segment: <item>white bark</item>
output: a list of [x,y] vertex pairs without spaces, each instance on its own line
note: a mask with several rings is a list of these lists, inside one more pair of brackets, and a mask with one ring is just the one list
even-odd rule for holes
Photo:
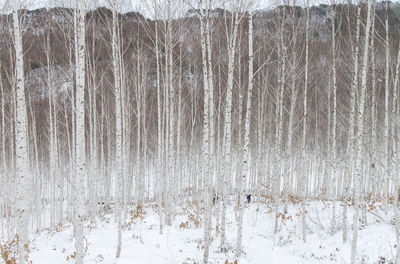
[[[391,148],[392,154],[390,157],[390,171],[396,172],[397,168],[398,150],[398,143],[396,130],[398,130],[398,90],[400,67],[400,42],[399,42],[397,54],[397,60],[396,64],[395,73],[394,83],[392,95],[391,123],[391,131],[390,135],[392,144]],[[400,223],[399,200],[399,178],[395,175],[393,178],[393,185],[394,189],[393,192],[394,198],[393,205],[395,217],[395,227],[396,241],[396,245],[400,245]],[[400,264],[400,247],[396,247],[396,264]]]
[[76,198],[76,212],[77,216],[75,244],[76,254],[76,264],[83,264],[84,254],[84,223],[86,216],[84,201],[86,197],[85,192],[85,182],[87,175],[86,145],[85,132],[85,100],[84,96],[86,87],[85,80],[86,51],[85,34],[85,24],[86,8],[84,0],[79,0],[78,7],[77,27],[75,32],[77,41],[76,60],[76,130],[76,149],[75,147],[76,155],[76,179],[75,184]]
[[248,86],[246,107],[245,124],[245,130],[243,152],[243,171],[241,177],[238,182],[239,201],[238,224],[237,238],[236,249],[236,257],[240,257],[242,252],[242,245],[241,247],[242,240],[243,224],[244,204],[244,200],[246,193],[246,183],[250,173],[250,135],[251,113],[252,100],[253,86],[253,42],[253,14],[251,10],[249,14],[248,49],[249,57],[248,66],[249,70],[248,75]]
[[231,157],[232,131],[232,94],[233,90],[234,70],[237,37],[239,21],[239,15],[238,10],[234,10],[232,19],[230,32],[227,32],[228,67],[228,71],[227,90],[225,101],[225,119],[224,123],[223,158],[223,173],[222,177],[224,178],[223,182],[224,188],[222,196],[221,235],[221,248],[225,248],[226,238],[225,230],[226,222],[226,207],[228,199],[227,192],[230,185],[229,178],[231,174]]
[[285,153],[287,165],[286,167],[285,165],[284,184],[283,192],[284,198],[284,213],[287,214],[289,199],[288,201],[289,188],[289,184],[293,182],[292,177],[293,173],[292,166],[294,157],[292,156],[293,150],[293,140],[294,130],[293,128],[295,120],[295,114],[298,91],[296,84],[297,66],[297,32],[296,9],[296,0],[293,0],[292,11],[292,34],[293,34],[291,42],[293,43],[292,47],[291,74],[291,84],[290,82],[291,89],[290,104],[288,125],[287,148]]
[[116,258],[120,258],[122,238],[122,218],[123,182],[124,170],[123,132],[122,99],[121,71],[120,66],[121,61],[120,54],[120,50],[118,20],[116,0],[113,1],[112,33],[112,52],[114,80],[115,112],[115,158],[115,178],[116,182],[115,193],[115,212],[118,228],[117,249],[116,254]]
[[272,189],[273,187],[274,212],[275,216],[274,223],[274,234],[276,234],[278,230],[278,223],[279,205],[280,187],[282,163],[279,157],[282,152],[282,140],[283,120],[284,108],[283,103],[284,97],[285,81],[285,77],[287,49],[284,38],[285,34],[285,8],[281,17],[279,33],[278,56],[279,69],[278,73],[278,98],[276,99],[275,114],[275,140],[274,161],[274,169],[273,184]]
[[166,49],[166,79],[167,89],[168,93],[166,94],[169,108],[167,119],[168,119],[168,148],[168,178],[167,205],[167,223],[170,227],[172,224],[172,217],[175,211],[172,205],[172,195],[175,179],[176,174],[175,169],[175,146],[175,101],[174,103],[175,95],[175,89],[173,85],[173,69],[174,65],[173,60],[173,48],[174,48],[172,32],[173,25],[172,20],[172,8],[173,8],[171,0],[168,0],[167,36],[166,41],[167,46]]
[[371,73],[372,77],[371,84],[371,127],[372,125],[371,132],[371,142],[370,147],[371,145],[370,164],[370,172],[368,186],[369,184],[371,197],[370,198],[372,201],[379,188],[376,186],[379,185],[379,181],[380,176],[378,176],[378,180],[376,180],[377,176],[376,173],[375,162],[377,158],[377,102],[376,79],[376,74],[375,51],[375,19],[376,21],[375,9],[374,9],[372,21],[371,44]]
[[364,49],[363,53],[361,85],[360,89],[360,93],[358,102],[357,117],[356,148],[356,164],[354,184],[354,197],[355,211],[353,221],[353,236],[352,240],[351,263],[354,264],[356,263],[356,250],[358,235],[358,231],[359,213],[361,205],[361,192],[363,176],[363,157],[362,157],[364,129],[364,112],[365,100],[367,88],[367,79],[369,43],[370,32],[371,22],[371,12],[372,0],[368,0],[367,15],[365,30]]
[[331,18],[332,44],[332,80],[333,104],[332,123],[333,121],[332,128],[332,149],[331,147],[332,154],[331,158],[332,168],[332,172],[331,178],[332,182],[331,184],[332,210],[331,230],[333,234],[336,229],[335,210],[336,212],[336,182],[338,174],[337,173],[337,150],[336,146],[337,140],[336,134],[337,124],[337,98],[336,91],[337,93],[336,76],[336,33],[335,22],[336,10],[332,5]]
[[350,195],[349,191],[350,187],[350,184],[353,172],[353,165],[355,141],[356,139],[354,135],[355,129],[355,121],[356,91],[358,88],[358,75],[359,53],[360,22],[361,4],[359,0],[358,2],[356,27],[355,46],[353,50],[353,59],[354,63],[353,74],[354,74],[351,88],[350,103],[350,122],[349,136],[347,145],[348,151],[348,157],[347,166],[348,174],[345,178],[344,183],[344,193],[343,216],[343,243],[347,242],[347,212],[348,202]]
[[305,51],[305,69],[304,86],[303,109],[303,119],[302,142],[302,173],[301,171],[302,178],[301,182],[302,202],[301,206],[302,208],[302,235],[304,243],[306,242],[306,224],[305,217],[307,209],[306,205],[307,193],[306,189],[307,189],[307,180],[306,157],[306,145],[307,123],[307,104],[308,82],[308,74],[309,52],[309,31],[310,13],[309,0],[306,0],[306,28]]
[[27,110],[25,94],[25,80],[23,54],[23,47],[18,6],[19,8],[19,1],[14,1],[12,17],[13,17],[13,29],[15,49],[16,65],[16,109],[15,142],[16,146],[15,151],[15,167],[17,192],[16,195],[17,207],[16,218],[18,241],[18,259],[20,264],[25,263],[26,248],[24,247],[28,244],[29,220],[29,209],[28,200],[30,196],[29,190],[30,182],[28,142]]
[[158,30],[157,13],[158,7],[156,3],[155,6],[156,13],[155,20],[155,45],[156,67],[156,75],[157,80],[156,84],[157,88],[157,158],[158,164],[157,168],[158,182],[158,196],[159,216],[160,234],[163,234],[163,212],[162,208],[163,198],[163,188],[162,184],[163,182],[162,178],[163,174],[162,167],[162,126],[161,122],[162,118],[162,112],[161,114],[162,108],[161,94],[160,79],[160,72],[159,49],[159,41]]
[[[207,52],[207,38],[204,25],[203,4],[200,0],[200,13],[201,11],[200,22],[201,45],[202,51],[203,81],[204,96],[203,117],[203,128],[202,132],[203,136],[202,149],[202,156],[204,180],[204,193],[205,207],[204,230],[204,249],[203,262],[204,264],[208,263],[209,253],[209,249],[211,242],[211,204],[212,200],[211,179],[210,156],[209,154],[210,150],[210,137],[209,130],[210,122],[209,124],[210,118],[209,106],[210,104],[210,91],[208,75],[208,71],[213,69],[208,69]],[[208,16],[208,11],[206,11],[206,16]],[[205,18],[208,20],[208,17]]]
[[[385,168],[384,187],[383,193],[385,198],[385,204],[389,204],[389,189],[390,167],[390,162],[389,151],[390,147],[389,134],[389,114],[390,116],[389,109],[389,73],[390,71],[389,66],[390,62],[389,57],[389,33],[388,14],[389,10],[388,9],[388,1],[386,4],[385,33],[385,103],[384,134],[384,164]],[[387,215],[387,210],[388,206],[385,206],[385,212]]]
[[[10,177],[8,176],[7,169],[8,169],[7,162],[6,138],[6,131],[5,126],[6,122],[5,101],[5,97],[2,74],[2,62],[0,59],[0,81],[1,103],[1,116],[2,114],[1,121],[1,144],[2,142],[1,151],[2,155],[1,162],[1,171],[0,175],[2,183],[3,188],[1,190],[4,195],[2,200],[4,208],[8,208],[10,201],[9,187],[8,189],[6,183],[10,181]],[[2,217],[1,234],[2,240],[5,236],[4,231],[4,220],[7,224],[9,216],[8,212],[5,212],[5,217]]]

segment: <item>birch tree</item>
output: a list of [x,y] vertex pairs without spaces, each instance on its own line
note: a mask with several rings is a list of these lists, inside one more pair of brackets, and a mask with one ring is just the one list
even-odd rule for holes
[[[75,38],[77,42],[76,49],[76,108],[75,112],[76,118],[76,160],[76,178],[75,185],[76,197],[85,196],[85,182],[87,175],[86,145],[85,130],[85,98],[86,80],[85,76],[86,56],[85,18],[86,14],[86,5],[84,0],[80,0],[77,3],[77,21],[75,31]],[[86,200],[81,198],[76,199],[76,228],[75,237],[76,259],[76,264],[82,264],[84,257],[84,223],[86,215],[84,201]]]
[[337,126],[337,97],[336,64],[336,29],[335,25],[336,21],[336,16],[335,3],[336,2],[332,1],[331,14],[331,32],[332,44],[331,42],[332,48],[332,81],[333,105],[332,130],[332,149],[331,147],[332,155],[332,173],[331,177],[332,181],[331,188],[332,188],[331,192],[332,198],[332,212],[331,229],[334,233],[336,229],[336,222],[335,218],[336,208],[336,180],[338,175],[337,172],[337,138],[336,134]]
[[201,43],[202,55],[203,77],[204,102],[203,111],[203,128],[202,157],[205,188],[204,196],[205,204],[204,239],[204,251],[203,262],[204,264],[208,263],[209,253],[209,249],[211,241],[211,205],[212,201],[211,178],[211,163],[210,150],[213,146],[210,145],[210,104],[213,104],[210,100],[210,86],[209,71],[212,71],[212,68],[208,68],[209,64],[208,63],[207,54],[211,52],[210,47],[207,42],[208,27],[205,28],[204,19],[206,19],[206,24],[209,23],[208,12],[209,4],[206,3],[206,14],[203,13],[203,3],[202,0],[199,2],[200,14],[200,25]]
[[351,86],[350,103],[350,113],[349,122],[350,126],[348,139],[347,146],[348,155],[347,168],[347,174],[344,180],[344,193],[343,216],[343,231],[342,238],[344,244],[347,240],[347,212],[348,202],[350,195],[349,191],[350,187],[351,178],[353,173],[353,164],[355,141],[355,123],[356,91],[358,87],[359,48],[360,28],[361,18],[360,20],[361,8],[361,1],[358,1],[357,8],[356,22],[356,26],[355,41],[354,46],[351,47],[352,51],[353,67],[353,74]]
[[306,146],[307,124],[307,106],[308,84],[308,75],[309,53],[309,33],[310,13],[309,0],[306,0],[306,12],[305,51],[305,63],[304,84],[303,107],[303,118],[302,141],[302,169],[301,173],[302,177],[301,181],[302,201],[301,208],[302,206],[302,235],[304,243],[306,242],[306,224],[305,217],[306,213],[307,185],[307,180],[306,157]]
[[25,258],[27,251],[26,245],[27,246],[29,235],[29,209],[28,200],[30,196],[29,188],[30,184],[29,163],[28,138],[27,110],[25,94],[25,79],[23,53],[22,32],[20,25],[19,9],[19,1],[14,1],[12,14],[13,20],[13,29],[16,65],[16,83],[15,87],[16,101],[15,111],[16,115],[15,136],[15,173],[17,190],[16,197],[17,204],[16,221],[18,240],[18,259],[21,264],[26,262]]
[[248,66],[248,86],[246,107],[245,120],[244,146],[243,149],[243,172],[238,182],[239,186],[238,188],[239,196],[238,229],[237,234],[236,253],[236,257],[241,257],[242,247],[243,217],[244,211],[244,199],[246,192],[246,185],[247,179],[250,174],[250,131],[252,103],[253,85],[253,43],[253,22],[252,1],[249,4],[249,17],[248,24],[249,22],[248,35],[248,51],[249,55]]
[[293,161],[294,157],[293,152],[294,125],[295,121],[295,114],[298,91],[298,88],[296,84],[297,79],[298,61],[297,44],[298,28],[297,30],[298,25],[296,15],[296,0],[293,0],[291,11],[292,13],[291,24],[292,37],[291,35],[292,48],[290,65],[291,69],[290,92],[291,94],[290,99],[288,127],[287,142],[287,147],[285,153],[287,165],[285,166],[284,183],[283,194],[284,192],[284,211],[286,215],[288,208],[288,203],[289,185],[292,181],[293,169]]
[[227,189],[230,185],[228,177],[231,175],[231,157],[232,131],[232,96],[234,76],[234,68],[236,49],[238,30],[239,23],[241,18],[241,14],[239,14],[239,0],[234,0],[233,7],[233,13],[230,22],[230,29],[228,30],[227,22],[227,17],[225,23],[227,38],[228,64],[227,91],[225,99],[225,113],[223,143],[223,176],[224,188],[222,196],[221,232],[221,244],[220,248],[223,249],[226,247],[226,207],[228,198],[227,193]]
[[[399,43],[397,53],[397,58],[395,71],[394,76],[394,80],[392,96],[391,122],[391,127],[390,136],[392,144],[391,149],[392,153],[390,157],[390,170],[394,172],[398,171],[398,147],[399,145],[397,136],[399,132],[398,129],[399,114],[398,97],[398,87],[400,75],[400,41]],[[394,188],[393,193],[394,197],[393,206],[395,218],[395,226],[396,244],[399,244],[400,240],[400,223],[399,200],[399,179],[395,174],[393,177],[393,186]],[[396,247],[396,253],[395,262],[396,264],[400,263],[400,249]]]
[[356,163],[354,185],[354,199],[355,209],[353,221],[353,236],[352,241],[351,262],[352,264],[356,263],[356,248],[358,236],[358,230],[359,214],[361,203],[361,194],[363,171],[362,153],[363,147],[363,141],[364,131],[363,127],[364,123],[364,115],[365,99],[367,88],[367,74],[369,53],[369,42],[371,22],[371,12],[372,0],[368,0],[367,5],[367,16],[365,28],[364,48],[363,53],[362,63],[360,95],[359,96],[357,112],[357,117],[356,148]]
[[279,156],[282,152],[282,139],[283,121],[284,107],[283,105],[285,85],[285,77],[287,53],[287,49],[285,41],[286,9],[284,8],[280,12],[280,19],[278,27],[279,27],[277,34],[278,42],[278,47],[277,51],[278,55],[277,90],[277,96],[275,104],[275,127],[274,158],[273,179],[272,188],[274,204],[274,212],[275,216],[274,225],[274,234],[276,234],[278,230],[278,222],[279,206],[280,185],[281,177],[282,161],[279,160]]
[[[389,165],[390,165],[389,151],[390,147],[389,134],[389,117],[390,113],[389,108],[389,79],[390,71],[389,64],[390,66],[389,49],[390,51],[389,44],[389,4],[390,3],[386,2],[385,30],[385,97],[384,120],[384,162],[385,170],[384,185],[383,192],[385,196],[386,204],[388,203],[389,195],[389,189],[390,169]],[[385,213],[387,214],[387,207],[386,205]]]
[[123,105],[122,100],[121,69],[120,46],[120,42],[118,22],[117,5],[116,0],[113,0],[112,5],[112,60],[114,79],[115,113],[115,181],[116,179],[115,198],[116,203],[115,207],[118,229],[118,237],[116,258],[120,258],[122,238],[122,208],[123,186],[124,166],[123,164],[124,160],[123,153],[124,155],[123,146],[123,124],[122,109]]
[[156,68],[156,77],[157,99],[157,161],[159,165],[157,170],[158,180],[158,190],[159,216],[160,234],[163,234],[163,212],[162,208],[163,200],[163,188],[162,184],[163,180],[162,181],[163,176],[162,155],[162,111],[161,88],[160,79],[160,63],[159,46],[158,13],[158,8],[157,1],[154,1],[155,21],[155,46]]

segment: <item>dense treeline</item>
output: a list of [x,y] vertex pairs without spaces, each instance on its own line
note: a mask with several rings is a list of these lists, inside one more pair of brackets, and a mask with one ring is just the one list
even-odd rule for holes
[[[150,20],[135,12],[122,14],[117,12],[120,2],[113,0],[110,6],[87,11],[83,0],[75,8],[19,10],[16,3],[12,13],[0,17],[0,91],[1,99],[0,200],[3,238],[12,239],[16,233],[25,242],[21,227],[30,221],[36,231],[68,221],[75,222],[78,264],[83,262],[82,223],[88,217],[92,223],[111,204],[118,220],[119,232],[118,257],[121,250],[120,234],[130,205],[156,201],[159,207],[161,233],[165,224],[170,226],[176,204],[192,203],[205,210],[205,245],[204,262],[207,262],[211,233],[211,202],[218,202],[217,222],[221,227],[221,249],[225,247],[225,212],[228,204],[234,204],[242,222],[245,194],[252,194],[256,201],[267,199],[274,206],[276,215],[287,210],[290,196],[300,199],[305,216],[307,199],[340,200],[344,207],[342,223],[335,223],[336,207],[332,209],[332,232],[343,231],[343,242],[348,239],[347,207],[356,210],[354,222],[358,224],[358,217],[365,223],[366,203],[371,200],[397,205],[399,120],[398,91],[400,54],[399,45],[400,5],[388,2],[363,1],[301,8],[291,1],[272,10],[254,10],[250,1],[233,1],[228,9],[216,8],[211,1],[193,3],[185,16],[177,16],[178,6],[188,2],[170,1],[163,7],[150,1],[154,16]],[[237,255],[241,254],[241,228],[238,228]],[[357,225],[355,223],[353,239],[354,251],[357,240]],[[18,223],[15,232],[13,219],[26,219]],[[306,242],[306,233],[303,219],[303,238]],[[276,216],[275,233],[280,224]],[[27,184],[20,186],[21,176]],[[26,108],[26,119],[20,116]],[[50,223],[44,215],[49,211]]]

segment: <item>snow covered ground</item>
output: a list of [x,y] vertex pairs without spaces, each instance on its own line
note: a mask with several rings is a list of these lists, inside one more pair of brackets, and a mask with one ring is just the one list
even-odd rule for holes
[[[274,215],[271,206],[264,204],[250,204],[245,212],[243,236],[244,255],[238,260],[238,264],[253,264],[320,263],[349,263],[350,255],[351,231],[348,241],[343,245],[341,228],[332,233],[331,228],[331,202],[311,202],[308,207],[307,224],[307,243],[303,243],[301,236],[301,221],[300,210],[298,206],[291,206],[284,220],[280,218],[279,233],[273,234]],[[171,227],[165,226],[163,235],[159,235],[159,224],[156,209],[153,205],[148,205],[144,210],[143,217],[136,217],[130,226],[123,231],[122,250],[120,259],[116,260],[115,256],[117,241],[117,230],[112,215],[105,215],[102,219],[98,219],[97,227],[86,227],[87,249],[85,263],[152,264],[168,263],[173,264],[186,264],[201,263],[203,251],[202,247],[203,229],[201,224],[196,227],[195,222],[199,219],[194,208],[180,208],[177,216]],[[367,213],[368,224],[360,228],[357,252],[358,263],[389,263],[395,257],[395,238],[391,210],[386,216],[383,208],[378,206]],[[74,244],[71,225],[67,224],[56,231],[47,231],[32,236],[30,259],[36,264],[75,263],[71,257],[74,251]],[[227,237],[232,250],[222,253],[218,249],[220,241],[215,228],[212,235],[214,239],[210,253],[210,263],[235,263],[234,252],[236,233],[235,211],[230,207],[227,214]],[[336,210],[338,227],[342,219],[342,208],[338,202]],[[349,226],[353,216],[348,215]]]

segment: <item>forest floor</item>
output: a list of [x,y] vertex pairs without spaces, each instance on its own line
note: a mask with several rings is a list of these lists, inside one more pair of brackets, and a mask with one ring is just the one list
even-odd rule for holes
[[[291,205],[287,214],[279,218],[279,231],[274,235],[273,231],[274,221],[274,214],[271,206],[262,203],[258,204],[254,203],[248,205],[244,215],[243,244],[243,254],[237,263],[242,264],[248,264],[327,263],[349,263],[351,247],[351,231],[346,244],[342,244],[342,229],[338,228],[335,232],[331,232],[332,202],[309,202],[306,220],[307,226],[307,242],[303,243],[301,236],[302,231],[300,209],[298,205]],[[154,205],[149,205],[144,208],[142,212],[133,210],[130,216],[132,220],[123,232],[121,257],[115,260],[117,240],[117,228],[112,214],[106,215],[98,220],[96,227],[88,225],[86,229],[87,252],[85,258],[85,263],[152,264],[166,263],[171,264],[186,264],[202,263],[203,226],[194,208],[180,208],[171,226],[165,226],[163,235],[159,235],[159,219]],[[367,217],[367,225],[361,225],[357,249],[357,263],[391,263],[394,258],[396,251],[392,209],[386,216],[382,206],[377,206],[368,210]],[[73,230],[70,224],[32,236],[30,258],[33,264],[49,264],[74,263],[73,257],[74,251]],[[223,253],[219,250],[220,236],[215,237],[210,249],[210,263],[235,263],[234,251],[236,240],[236,219],[233,207],[229,207],[227,214],[227,229],[228,251]],[[336,218],[337,226],[341,226],[343,208],[337,202],[336,211]],[[218,233],[213,219],[213,238]],[[352,220],[352,215],[348,214],[349,227]]]

